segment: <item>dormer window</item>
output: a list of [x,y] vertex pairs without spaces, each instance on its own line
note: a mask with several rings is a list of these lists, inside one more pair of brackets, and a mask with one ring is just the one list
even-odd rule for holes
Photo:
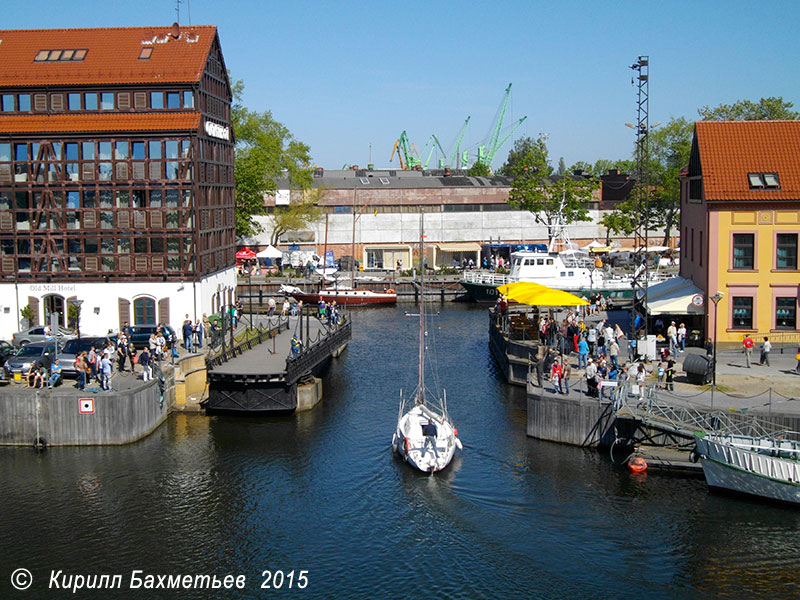
[[42,50],[38,51],[34,59],[35,62],[58,62],[83,61],[88,51],[87,49],[68,49],[60,50]]
[[774,172],[752,172],[747,174],[751,190],[780,190],[780,183],[778,174]]

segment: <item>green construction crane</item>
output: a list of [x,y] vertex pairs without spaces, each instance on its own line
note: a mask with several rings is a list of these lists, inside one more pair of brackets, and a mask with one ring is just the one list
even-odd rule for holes
[[[434,150],[438,149],[442,157],[446,157],[446,154],[443,149],[438,139],[435,134],[432,134],[428,141],[423,149],[423,156],[425,155],[425,151],[429,148],[426,159],[422,165],[422,169],[427,169],[429,163],[433,154]],[[443,166],[442,163],[444,159],[443,158],[439,160],[440,168]]]
[[509,100],[512,83],[509,83],[499,110],[497,120],[491,132],[490,138],[487,144],[479,146],[478,151],[478,161],[490,166],[497,152],[522,123],[528,117],[523,117],[515,124],[512,127],[508,134],[501,139],[500,136],[507,106]]
[[395,152],[397,152],[400,163],[401,169],[408,170],[413,168],[421,164],[420,160],[414,153],[407,136],[407,132],[404,130],[394,144],[389,163],[392,162]]
[[453,151],[450,157],[449,162],[446,166],[449,166],[453,168],[460,168],[459,162],[460,146],[467,128],[469,121],[471,117],[469,115],[465,121],[460,132],[459,133],[456,140]]

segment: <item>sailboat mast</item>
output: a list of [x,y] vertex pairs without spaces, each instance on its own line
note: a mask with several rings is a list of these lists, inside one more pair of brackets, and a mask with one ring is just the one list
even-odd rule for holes
[[351,269],[351,287],[355,289],[355,262],[356,258],[355,247],[356,221],[356,184],[354,179],[353,200],[353,221],[352,230]]
[[419,317],[420,321],[419,326],[419,374],[417,403],[424,404],[425,400],[425,380],[424,376],[425,368],[424,358],[425,340],[424,301],[425,252],[424,239],[424,210],[421,206],[420,215],[420,286]]

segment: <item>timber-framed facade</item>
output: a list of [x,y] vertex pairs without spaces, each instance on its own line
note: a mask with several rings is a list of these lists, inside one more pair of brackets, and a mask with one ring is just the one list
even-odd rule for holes
[[48,319],[57,312],[62,325],[68,325],[65,301],[83,300],[80,326],[101,332],[123,323],[176,322],[187,314],[194,319],[229,302],[235,285],[234,144],[231,122],[231,91],[215,26],[182,27],[57,30],[0,31],[0,274],[3,284],[15,285],[17,307],[4,299],[0,313],[0,331],[5,335],[16,330],[19,309],[31,306],[34,324]]

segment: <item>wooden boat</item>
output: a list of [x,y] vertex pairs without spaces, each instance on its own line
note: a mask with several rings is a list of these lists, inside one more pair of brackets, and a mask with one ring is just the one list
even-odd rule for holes
[[294,286],[283,285],[279,288],[281,293],[291,296],[298,301],[302,301],[305,305],[316,304],[321,300],[330,303],[334,301],[340,306],[364,306],[394,304],[398,301],[395,289],[389,288],[382,292],[377,292],[369,289],[348,287],[330,287],[322,288],[316,292],[308,292]]

